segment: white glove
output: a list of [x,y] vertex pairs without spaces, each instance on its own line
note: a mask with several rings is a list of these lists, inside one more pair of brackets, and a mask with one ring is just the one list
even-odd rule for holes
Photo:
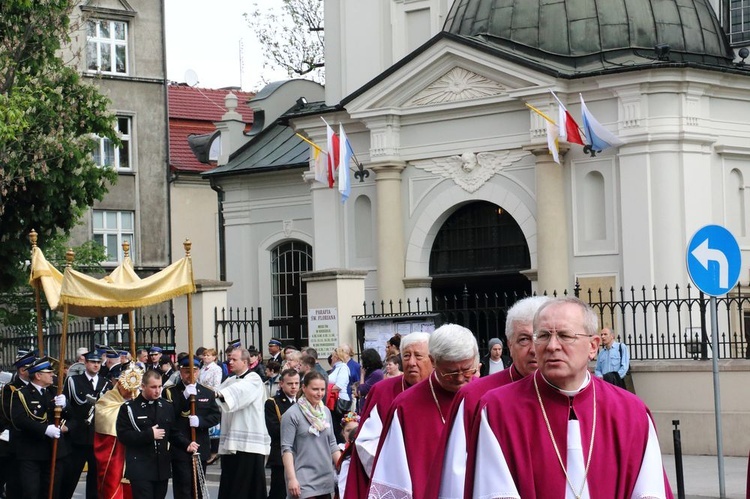
[[54,397],[54,401],[55,405],[61,407],[61,408],[65,408],[66,404],[66,400],[65,395],[61,394]]
[[61,432],[60,428],[59,428],[54,425],[48,425],[45,431],[45,435],[50,438],[56,439],[60,438]]
[[97,399],[94,395],[88,394],[87,393],[86,398],[87,402],[93,405],[94,404],[96,404],[97,400]]
[[199,419],[197,415],[190,415],[188,416],[189,422],[189,426],[195,428],[199,427]]
[[195,384],[185,385],[184,395],[186,399],[191,395],[197,395],[197,391],[196,386]]

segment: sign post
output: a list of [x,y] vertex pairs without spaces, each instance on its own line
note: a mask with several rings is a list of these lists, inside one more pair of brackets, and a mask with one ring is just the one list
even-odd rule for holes
[[687,269],[691,279],[698,289],[710,296],[710,305],[713,379],[715,406],[715,417],[720,498],[726,498],[725,485],[721,415],[721,406],[718,364],[718,323],[716,297],[725,294],[735,287],[739,279],[741,268],[741,254],[739,246],[733,235],[724,227],[717,225],[707,225],[698,230],[688,244],[686,259]]

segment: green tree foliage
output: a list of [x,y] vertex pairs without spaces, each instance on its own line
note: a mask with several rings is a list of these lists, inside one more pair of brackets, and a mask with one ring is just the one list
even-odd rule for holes
[[108,101],[95,86],[84,81],[75,69],[66,66],[60,55],[60,48],[69,43],[70,16],[73,0],[0,0],[0,263],[0,292],[10,290],[27,280],[22,264],[29,256],[28,234],[32,228],[38,232],[40,248],[60,234],[66,235],[76,225],[87,208],[106,194],[108,184],[116,181],[116,174],[111,168],[100,168],[95,165],[91,153],[96,143],[95,136],[108,137],[119,144],[114,129],[114,116],[107,111]]
[[323,84],[324,79],[324,35],[323,28],[324,6],[323,0],[277,0],[275,6],[267,0],[262,0],[262,8],[255,2],[251,13],[245,14],[245,18],[264,49],[264,68],[279,68],[287,72],[289,77],[305,77]]
[[[68,249],[72,249],[75,254],[72,266],[76,270],[90,274],[103,275],[105,271],[100,262],[106,261],[106,250],[102,245],[90,240],[79,246],[70,248],[67,239],[63,237],[57,237],[50,240],[41,248],[47,261],[62,272],[67,264],[65,256]],[[28,283],[30,271],[28,259],[23,265],[24,277],[24,282],[8,292],[0,293],[0,324],[4,326],[28,326],[30,331],[35,329],[36,323],[35,297],[33,289]],[[40,290],[40,295],[43,311],[47,309],[44,293]],[[28,252],[30,257],[30,246],[28,246]]]

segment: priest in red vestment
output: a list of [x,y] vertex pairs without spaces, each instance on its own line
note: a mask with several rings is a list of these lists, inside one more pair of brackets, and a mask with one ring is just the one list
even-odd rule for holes
[[480,378],[463,386],[455,396],[449,416],[446,420],[446,427],[435,453],[436,459],[432,466],[425,494],[426,499],[463,499],[466,471],[466,442],[478,409],[480,398],[487,392],[523,378],[536,370],[537,366],[533,341],[533,318],[540,306],[551,298],[544,296],[533,296],[517,301],[508,311],[506,315],[505,334],[511,357],[513,361],[512,365],[503,371]]
[[344,499],[367,499],[370,486],[370,478],[383,427],[383,421],[388,414],[393,400],[406,389],[427,378],[433,371],[428,348],[429,333],[415,332],[401,338],[401,352],[404,375],[393,378],[388,378],[373,385],[368,394],[360,419],[360,425],[351,459]]
[[94,443],[94,452],[97,463],[97,480],[98,492],[97,496],[101,499],[132,499],[130,484],[124,477],[125,459],[125,448],[117,439],[116,422],[120,407],[125,401],[131,399],[138,394],[142,372],[137,368],[129,368],[123,372],[115,382],[114,388],[104,394],[96,403],[94,421],[95,426]]
[[663,469],[657,435],[648,409],[642,401],[628,392],[592,376],[587,363],[595,357],[600,341],[596,314],[583,302],[575,298],[556,298],[542,305],[534,318],[534,340],[538,370],[526,378],[489,392],[480,401],[480,412],[471,431],[468,462],[470,471],[466,478],[466,497],[539,498],[672,498],[672,492]]
[[379,450],[375,462],[369,495],[371,499],[390,497],[422,499],[425,495],[431,465],[435,460],[437,447],[455,394],[464,385],[474,378],[478,370],[478,349],[476,339],[470,330],[456,324],[446,324],[435,330],[430,337],[428,346],[434,370],[426,379],[396,397],[385,422]]

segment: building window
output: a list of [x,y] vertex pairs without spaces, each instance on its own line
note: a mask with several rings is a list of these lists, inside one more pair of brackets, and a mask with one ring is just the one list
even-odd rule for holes
[[750,1],[746,0],[731,0],[730,5],[730,19],[731,23],[730,34],[730,39],[731,43],[738,43],[750,40]]
[[87,24],[87,71],[124,75],[128,74],[127,51],[127,23],[122,21],[100,20],[90,20]]
[[122,261],[123,256],[122,243],[126,241],[130,243],[130,256],[131,260],[135,261],[134,228],[134,212],[130,211],[115,211],[93,210],[93,240],[105,247],[107,257],[105,263],[118,263]]
[[115,129],[119,136],[121,141],[121,146],[115,147],[114,143],[108,138],[99,137],[97,146],[94,151],[94,160],[95,164],[101,167],[110,167],[119,170],[132,170],[131,159],[131,148],[132,144],[131,135],[131,131],[132,121],[130,117],[117,116]]
[[307,326],[307,301],[306,284],[300,278],[300,273],[312,270],[312,246],[300,241],[292,241],[280,244],[271,251],[272,296],[273,304],[272,318],[269,323],[273,330],[273,335],[297,345],[304,345],[308,339]]

